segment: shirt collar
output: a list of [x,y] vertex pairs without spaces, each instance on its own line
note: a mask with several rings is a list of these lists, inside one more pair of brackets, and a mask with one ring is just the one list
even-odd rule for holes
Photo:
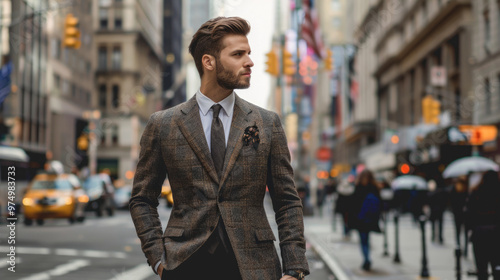
[[214,104],[219,104],[221,105],[226,116],[231,116],[233,112],[234,108],[235,100],[235,95],[234,91],[227,97],[221,101],[217,103],[216,103],[198,90],[196,94],[196,99],[200,109],[203,115],[206,116],[211,108]]

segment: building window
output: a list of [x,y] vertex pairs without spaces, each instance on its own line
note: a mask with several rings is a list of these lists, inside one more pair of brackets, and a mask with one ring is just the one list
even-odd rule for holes
[[488,46],[490,42],[490,28],[491,30],[489,15],[489,11],[485,11],[484,14],[484,45],[488,53],[490,51],[488,48]]
[[71,94],[73,98],[76,98],[77,96],[77,89],[75,84],[71,84]]
[[107,8],[100,7],[99,10],[99,27],[102,29],[107,29],[108,27],[108,13],[109,9]]
[[121,49],[119,46],[113,48],[112,59],[112,69],[120,69],[121,67]]
[[60,89],[61,83],[61,79],[59,75],[55,74],[54,75],[54,88],[58,90]]
[[116,145],[117,143],[118,145],[118,131],[119,133],[118,125],[115,125],[113,126],[112,127],[111,135],[112,139],[112,144]]
[[497,3],[497,32],[498,44],[497,44],[500,48],[500,0],[498,0]]
[[103,84],[99,86],[99,107],[103,109],[106,109],[107,105],[107,102],[106,85]]
[[485,113],[487,114],[491,113],[491,92],[490,83],[488,78],[486,78],[484,82],[485,103]]
[[114,12],[114,28],[117,29],[122,29],[122,24],[123,10],[120,8],[116,8]]
[[98,69],[101,70],[105,70],[107,67],[107,48],[103,46],[100,46],[98,50]]
[[62,93],[63,95],[67,95],[68,94],[70,89],[69,82],[63,79],[62,82]]
[[118,108],[120,103],[120,102],[119,85],[113,85],[112,88],[112,104],[114,108]]

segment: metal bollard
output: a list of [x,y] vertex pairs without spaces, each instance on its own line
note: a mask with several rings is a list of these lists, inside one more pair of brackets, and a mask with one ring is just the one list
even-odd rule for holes
[[384,250],[383,255],[385,257],[389,256],[388,248],[387,231],[387,227],[388,211],[385,211],[384,214],[384,242],[383,246]]
[[426,245],[425,230],[426,216],[422,215],[419,219],[422,235],[422,267],[420,277],[423,278],[429,278],[430,274],[428,268],[427,254],[426,249]]
[[461,251],[460,247],[458,247],[455,249],[456,267],[456,278],[457,280],[461,280]]
[[394,218],[395,228],[395,253],[394,260],[392,260],[396,263],[401,263],[401,261],[399,251],[399,212],[395,212]]

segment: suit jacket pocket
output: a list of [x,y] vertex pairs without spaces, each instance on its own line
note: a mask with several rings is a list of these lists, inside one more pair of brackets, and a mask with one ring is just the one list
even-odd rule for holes
[[275,241],[276,239],[271,229],[258,229],[255,231],[255,235],[257,242]]
[[164,234],[164,237],[168,237],[172,239],[178,239],[182,237],[184,232],[184,229],[180,228],[167,227]]

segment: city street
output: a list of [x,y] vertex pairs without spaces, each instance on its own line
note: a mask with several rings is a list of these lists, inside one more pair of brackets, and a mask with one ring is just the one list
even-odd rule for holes
[[[88,213],[87,219],[84,223],[71,225],[65,220],[47,220],[44,226],[35,225],[27,227],[21,223],[17,223],[16,234],[16,262],[15,273],[8,271],[7,255],[8,249],[6,239],[8,229],[5,224],[1,225],[0,235],[2,239],[0,245],[0,266],[2,279],[30,280],[53,279],[70,279],[74,280],[83,279],[151,280],[160,278],[155,275],[147,264],[128,211],[117,211],[115,216],[98,219],[93,213]],[[328,268],[313,251],[309,250],[307,254],[312,275],[307,279],[325,280],[329,277]],[[165,226],[171,211],[165,207],[162,199],[159,209],[162,224]],[[272,210],[267,207],[268,217],[273,218]],[[270,220],[271,225],[275,224]]]

